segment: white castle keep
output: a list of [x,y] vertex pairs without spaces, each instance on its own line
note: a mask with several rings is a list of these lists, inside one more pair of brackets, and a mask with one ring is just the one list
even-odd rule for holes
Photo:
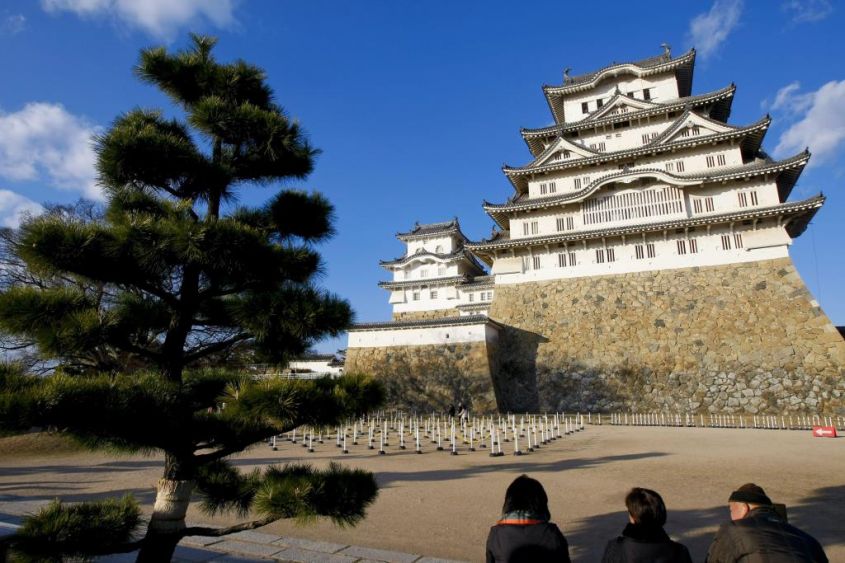
[[[744,264],[791,264],[788,251],[791,241],[802,233],[825,200],[822,195],[794,201],[789,197],[810,156],[808,150],[780,161],[772,159],[760,147],[771,120],[768,115],[749,125],[728,125],[735,85],[693,96],[694,49],[674,59],[665,45],[663,55],[631,63],[614,64],[594,72],[571,77],[565,70],[562,85],[542,87],[555,125],[521,132],[533,159],[524,165],[502,167],[515,192],[503,204],[484,201],[483,208],[497,225],[489,239],[473,242],[464,236],[457,221],[420,225],[396,236],[408,246],[403,257],[381,263],[393,276],[379,285],[389,291],[393,321],[358,325],[350,331],[349,346],[354,364],[356,349],[484,342],[490,355],[497,350],[500,333],[518,317],[507,302],[497,309],[498,294],[507,289],[509,296],[547,282],[543,287],[570,292],[580,283],[605,276],[630,281],[633,275],[654,276],[656,272],[719,272],[720,277]],[[551,317],[575,314],[566,309],[542,313]],[[505,358],[498,358],[487,366],[492,373]]]

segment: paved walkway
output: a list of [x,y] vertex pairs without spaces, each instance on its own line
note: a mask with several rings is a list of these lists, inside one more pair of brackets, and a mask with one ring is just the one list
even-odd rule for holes
[[[254,531],[245,531],[218,538],[193,536],[184,538],[177,547],[172,561],[183,562],[246,563],[272,561],[313,563],[459,563],[452,561],[393,551],[268,534]],[[0,537],[12,534],[22,521],[22,515],[31,514],[41,508],[48,501],[29,501],[7,495],[0,495]],[[129,563],[135,561],[136,553],[129,553],[98,558],[101,563]]]

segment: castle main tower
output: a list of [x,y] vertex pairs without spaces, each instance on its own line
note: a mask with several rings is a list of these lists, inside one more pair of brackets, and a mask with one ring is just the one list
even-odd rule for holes
[[[637,410],[670,409],[680,412],[845,413],[845,342],[807,290],[789,256],[789,248],[824,203],[824,196],[792,199],[792,191],[811,155],[806,151],[781,160],[772,159],[762,148],[770,117],[745,125],[728,124],[735,86],[693,95],[694,50],[672,58],[667,45],[661,55],[636,62],[613,64],[594,72],[572,76],[565,70],[562,84],[542,87],[555,125],[521,131],[532,158],[526,165],[502,168],[515,193],[506,202],[482,204],[497,226],[491,238],[475,242],[461,239],[460,259],[471,265],[472,255],[491,269],[492,299],[486,309],[488,323],[495,323],[495,354],[488,363],[500,411],[547,409]],[[409,242],[407,257],[385,264],[396,271],[414,261]],[[445,318],[460,309],[440,307]],[[429,259],[427,247],[416,262]]]

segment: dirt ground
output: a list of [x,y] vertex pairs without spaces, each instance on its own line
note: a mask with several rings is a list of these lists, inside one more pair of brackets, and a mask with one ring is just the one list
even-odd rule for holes
[[[552,518],[564,531],[574,561],[598,561],[608,540],[618,535],[626,521],[623,499],[630,486],[643,486],[660,491],[669,508],[668,534],[690,547],[694,560],[702,561],[716,527],[728,518],[727,497],[739,484],[752,481],[762,486],[773,500],[787,504],[791,522],[814,535],[824,545],[830,561],[845,561],[845,439],[816,439],[807,431],[791,431],[593,426],[520,457],[511,455],[511,444],[505,444],[505,457],[490,458],[484,450],[452,456],[424,443],[424,455],[391,447],[384,457],[362,445],[351,447],[350,454],[342,456],[332,441],[320,446],[311,454],[298,444],[280,443],[279,452],[262,445],[238,457],[235,462],[243,469],[288,461],[310,461],[318,465],[340,457],[344,463],[376,472],[382,491],[361,525],[344,529],[323,521],[303,526],[281,521],[266,527],[265,532],[457,559],[482,562],[487,532],[499,515],[505,489],[512,479],[523,472],[542,481],[549,495]],[[99,453],[68,453],[58,446],[56,452],[18,451],[10,443],[0,441],[0,499],[34,500],[60,498],[71,502],[132,491],[148,508],[153,500],[153,487],[161,471],[161,457],[115,457]],[[192,508],[189,521],[225,524],[236,519],[210,519]]]

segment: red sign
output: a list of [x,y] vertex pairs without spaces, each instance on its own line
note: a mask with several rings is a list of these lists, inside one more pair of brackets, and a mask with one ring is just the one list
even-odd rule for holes
[[837,437],[836,428],[833,426],[814,426],[812,431],[814,437],[826,437],[833,438]]

